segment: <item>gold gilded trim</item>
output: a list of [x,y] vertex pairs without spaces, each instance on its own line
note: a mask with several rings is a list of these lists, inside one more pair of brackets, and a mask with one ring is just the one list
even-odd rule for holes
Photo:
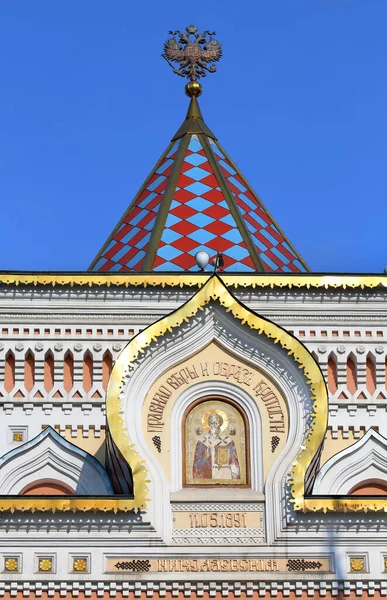
[[296,510],[302,510],[304,506],[304,477],[308,467],[324,438],[327,423],[328,401],[326,386],[320,370],[312,356],[301,342],[273,323],[255,314],[243,306],[232,296],[223,282],[216,276],[212,276],[205,284],[188,302],[172,313],[150,326],[133,339],[122,351],[114,365],[107,392],[107,417],[112,439],[133,469],[135,502],[136,508],[145,508],[147,495],[146,468],[138,453],[130,442],[122,415],[124,410],[120,397],[125,372],[129,364],[135,361],[151,343],[186,322],[212,300],[216,300],[238,320],[256,331],[258,335],[263,334],[282,346],[294,359],[303,371],[311,391],[315,416],[305,446],[295,461],[292,472],[292,495]]
[[326,513],[331,512],[366,512],[387,512],[387,501],[385,497],[375,498],[361,498],[359,495],[354,497],[343,497],[339,498],[335,497],[311,497],[305,498],[301,504],[296,506],[296,510],[301,510],[304,512],[322,512]]
[[120,511],[126,512],[134,510],[134,499],[119,499],[116,497],[90,498],[64,497],[59,495],[57,498],[47,497],[42,497],[24,496],[8,498],[4,496],[0,498],[0,512],[7,511],[13,513],[16,511],[24,511],[61,512],[82,512],[97,511],[108,512],[112,511],[116,513]]
[[[72,286],[83,286],[90,287],[94,286],[141,287],[202,287],[206,282],[209,274],[195,272],[167,274],[147,273],[118,274],[114,273],[86,273],[0,273],[0,283],[6,285],[25,285]],[[356,274],[352,275],[330,274],[313,275],[309,274],[255,274],[249,275],[241,274],[235,275],[224,273],[222,278],[226,285],[231,288],[245,287],[260,288],[272,288],[277,287],[294,288],[335,288],[352,289],[356,288],[369,289],[380,287],[387,288],[387,275],[372,275]]]
[[112,438],[132,468],[135,494],[134,499],[104,498],[38,498],[22,496],[18,498],[0,498],[0,511],[106,511],[128,511],[146,508],[148,491],[146,466],[135,447],[130,442],[123,418],[120,397],[124,375],[129,364],[137,359],[151,343],[186,322],[212,300],[216,300],[244,325],[280,344],[300,366],[310,387],[313,404],[314,416],[306,443],[294,463],[291,474],[291,494],[295,511],[365,511],[387,511],[387,501],[383,498],[363,499],[359,497],[304,497],[304,477],[311,462],[324,438],[327,421],[328,398],[325,383],[319,368],[311,355],[301,342],[273,323],[253,313],[243,306],[231,295],[226,286],[235,287],[287,287],[362,288],[387,287],[387,276],[363,275],[354,276],[328,275],[264,275],[240,276],[223,275],[223,282],[216,276],[208,278],[203,275],[187,274],[175,275],[98,275],[85,273],[75,275],[15,274],[0,274],[0,281],[7,284],[24,285],[79,285],[154,286],[171,287],[195,286],[200,288],[191,299],[176,311],[153,324],[137,336],[123,349],[114,366],[107,390],[107,415]]

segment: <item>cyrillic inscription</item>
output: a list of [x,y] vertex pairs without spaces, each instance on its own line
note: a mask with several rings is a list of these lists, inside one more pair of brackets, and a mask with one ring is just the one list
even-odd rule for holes
[[205,558],[201,559],[185,558],[148,559],[125,557],[108,557],[107,562],[107,571],[112,573],[125,571],[138,573],[157,572],[162,573],[185,572],[211,572],[215,573],[234,572],[247,573],[252,572],[281,573],[315,572],[330,572],[330,562],[328,558],[285,558],[281,557],[277,558]]
[[183,571],[194,572],[217,572],[248,571],[262,571],[275,572],[279,571],[279,566],[277,561],[272,559],[220,559],[196,560],[167,559],[163,560],[158,560],[158,572],[179,572]]
[[285,434],[285,418],[280,401],[275,391],[263,380],[257,380],[257,373],[240,364],[222,361],[210,362],[206,361],[187,366],[171,374],[156,391],[151,399],[147,416],[147,432],[162,432],[164,424],[163,414],[166,404],[172,395],[173,391],[198,379],[202,380],[208,377],[217,376],[249,388],[251,393],[263,404],[267,411],[270,423],[269,428],[271,433]]

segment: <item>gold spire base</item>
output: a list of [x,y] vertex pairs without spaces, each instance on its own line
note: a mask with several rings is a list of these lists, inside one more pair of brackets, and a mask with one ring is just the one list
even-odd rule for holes
[[185,91],[186,95],[192,98],[196,98],[200,96],[202,93],[202,87],[200,83],[196,81],[190,81],[186,84],[185,89]]

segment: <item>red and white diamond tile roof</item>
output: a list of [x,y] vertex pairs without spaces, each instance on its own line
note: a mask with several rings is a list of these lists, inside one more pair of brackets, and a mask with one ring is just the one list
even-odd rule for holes
[[217,252],[223,252],[224,272],[308,272],[308,267],[270,215],[265,207],[219,144],[202,119],[197,100],[193,97],[185,122],[153,170],[91,266],[89,270],[104,272],[147,272],[198,271],[194,255],[199,251],[204,250],[213,258]]

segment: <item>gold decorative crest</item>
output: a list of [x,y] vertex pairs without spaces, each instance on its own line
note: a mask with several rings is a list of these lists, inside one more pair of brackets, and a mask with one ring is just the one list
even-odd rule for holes
[[[198,79],[216,71],[215,62],[219,61],[222,55],[222,49],[220,43],[213,38],[216,32],[205,31],[201,34],[195,25],[189,25],[184,33],[178,30],[169,32],[173,37],[169,38],[164,45],[164,51],[162,56],[173,69],[174,73],[182,77],[186,77],[192,81],[197,81]],[[174,67],[172,63],[179,65]]]

